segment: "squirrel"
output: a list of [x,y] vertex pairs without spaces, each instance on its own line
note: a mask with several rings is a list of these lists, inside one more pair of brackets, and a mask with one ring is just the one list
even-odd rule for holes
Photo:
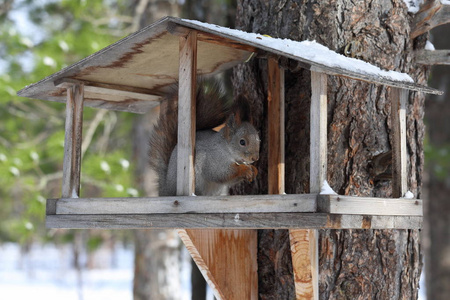
[[[245,180],[251,182],[257,177],[257,169],[251,164],[259,159],[260,139],[257,131],[248,118],[248,111],[242,103],[238,103],[232,108],[217,83],[202,80],[197,84],[196,97],[196,132],[194,165],[195,173],[195,195],[226,195],[229,187]],[[177,159],[178,95],[175,91],[163,100],[166,110],[161,115],[150,137],[150,167],[158,174],[159,196],[176,196]],[[212,129],[226,123],[218,132]]]

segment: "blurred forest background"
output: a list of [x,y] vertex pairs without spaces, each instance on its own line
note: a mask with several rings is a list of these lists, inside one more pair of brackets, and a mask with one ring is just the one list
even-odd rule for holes
[[[65,108],[64,104],[20,98],[15,95],[17,91],[91,54],[166,15],[185,17],[229,27],[234,27],[236,0],[195,1],[191,0],[89,0],[3,0],[0,5],[0,250],[10,243],[18,245],[22,257],[26,257],[34,245],[55,245],[70,252],[70,264],[77,271],[75,299],[84,299],[82,271],[97,267],[100,250],[108,247],[114,253],[128,250],[135,265],[134,284],[129,286],[131,299],[177,299],[184,296],[185,286],[189,284],[189,271],[180,272],[181,269],[190,269],[189,257],[183,250],[178,238],[172,231],[150,231],[46,230],[44,224],[46,199],[60,197],[63,154]],[[82,195],[93,197],[127,197],[155,195],[154,186],[148,184],[153,177],[143,162],[147,156],[147,137],[157,112],[151,112],[144,116],[85,108],[83,133]],[[449,102],[450,67],[433,67],[430,86],[446,91],[445,96],[428,98],[426,117],[429,130],[426,146],[428,199],[432,199],[428,205],[430,214],[435,214],[428,228],[442,227],[448,238],[450,233],[441,219],[450,213],[449,204],[433,207],[433,203],[444,203],[450,192],[450,108]],[[437,49],[450,49],[449,27],[442,26],[434,30],[431,39]],[[432,230],[425,230],[425,245],[431,245]],[[192,289],[201,293],[194,299],[205,299],[205,287]],[[120,260],[111,254],[112,265],[121,265]],[[193,270],[194,285],[201,281],[194,280],[200,275]]]

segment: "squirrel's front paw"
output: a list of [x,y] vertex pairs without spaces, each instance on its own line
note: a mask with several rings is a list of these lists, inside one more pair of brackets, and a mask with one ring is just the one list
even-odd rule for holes
[[245,171],[243,173],[244,176],[243,176],[247,181],[252,182],[256,177],[258,173],[257,168],[252,165],[245,165]]
[[258,173],[257,168],[252,165],[239,164],[235,163],[237,164],[232,164],[235,169],[234,174],[230,179],[231,180],[235,180],[239,181],[244,180],[251,182],[255,179]]
[[255,180],[258,173],[258,171],[256,167],[252,165],[250,165],[252,172],[252,176],[249,180],[248,178],[249,182],[251,182]]

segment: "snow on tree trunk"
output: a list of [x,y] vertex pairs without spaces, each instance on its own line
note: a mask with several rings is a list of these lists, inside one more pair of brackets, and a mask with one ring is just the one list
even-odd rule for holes
[[[412,42],[409,37],[409,18],[404,1],[394,0],[362,2],[338,1],[274,1],[238,0],[236,29],[296,40],[314,40],[337,52],[361,59],[385,69],[405,72],[411,75],[418,83],[425,84],[428,74],[415,65],[412,51],[416,48],[423,48],[425,42],[422,36]],[[320,288],[320,299],[417,299],[421,267],[419,237],[417,230],[321,230],[319,242]],[[391,181],[382,181],[372,173],[369,163],[372,158],[391,149],[390,92],[388,88],[348,79],[329,76],[328,88],[328,183],[337,193],[347,195],[389,197],[391,193]],[[309,191],[309,116],[311,89],[311,72],[302,68],[294,61],[280,60],[281,65],[286,68],[286,193],[305,193]],[[257,165],[260,171],[257,181],[253,184],[243,184],[234,189],[234,193],[267,194],[267,117],[267,64],[266,60],[254,59],[235,68],[233,83],[236,96],[244,96],[250,103],[255,124],[262,132],[261,158]],[[259,232],[258,266],[259,274],[259,291],[261,299],[295,299],[288,232],[283,230],[265,230]],[[423,122],[424,94],[410,93],[407,118],[408,177],[408,189],[420,198],[422,179],[424,126]]]

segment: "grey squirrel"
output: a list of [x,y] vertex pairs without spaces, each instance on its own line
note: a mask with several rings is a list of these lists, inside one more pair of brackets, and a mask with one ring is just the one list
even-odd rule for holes
[[[235,105],[233,111],[217,84],[201,80],[197,85],[196,100],[196,118],[195,165],[195,195],[220,195],[225,193],[229,187],[244,180],[253,181],[257,174],[257,169],[251,164],[259,159],[260,139],[257,131],[247,118],[249,112],[241,105]],[[165,99],[165,112],[161,114],[160,118],[150,138],[150,167],[156,171],[159,178],[159,196],[176,196],[176,182],[177,138],[178,108],[177,93],[174,93]],[[212,129],[225,123],[224,127],[218,133]]]

